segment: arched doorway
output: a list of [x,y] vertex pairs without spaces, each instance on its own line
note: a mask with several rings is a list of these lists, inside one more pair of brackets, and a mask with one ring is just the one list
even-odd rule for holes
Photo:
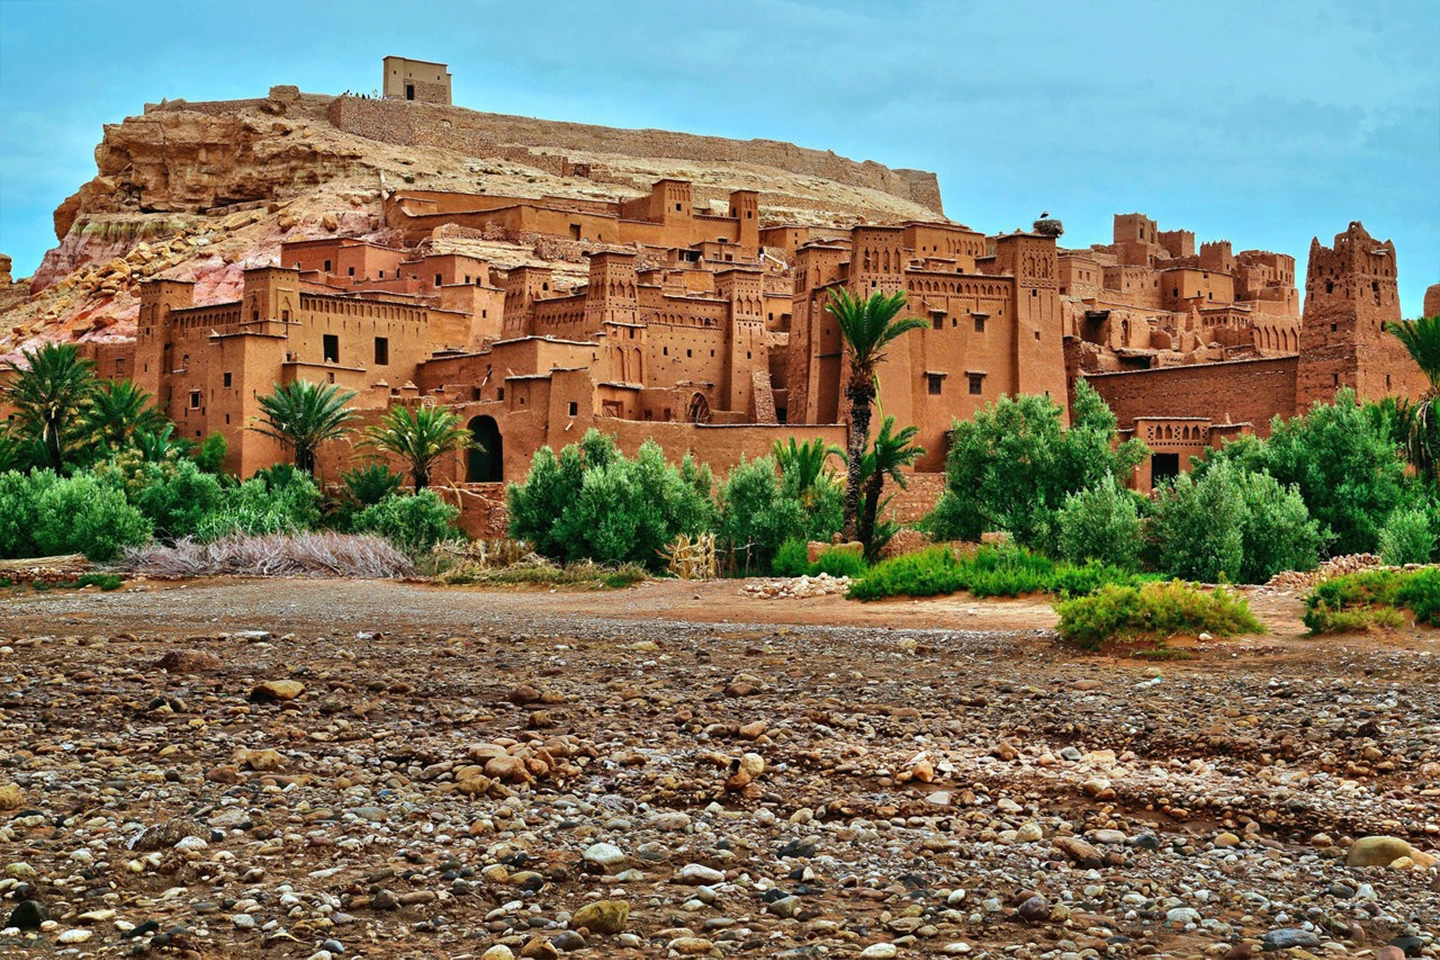
[[478,445],[467,450],[466,469],[466,481],[474,483],[483,482],[501,482],[503,478],[503,441],[496,420],[489,416],[478,416],[471,419],[468,426],[473,441]]
[[709,423],[711,419],[711,410],[707,399],[702,393],[696,392],[691,399],[687,413],[688,422],[699,424]]

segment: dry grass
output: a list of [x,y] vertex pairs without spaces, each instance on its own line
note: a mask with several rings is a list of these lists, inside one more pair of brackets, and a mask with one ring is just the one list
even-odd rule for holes
[[374,536],[318,532],[293,535],[276,534],[259,536],[239,535],[202,543],[186,538],[169,547],[156,545],[129,549],[118,565],[118,569],[159,578],[181,578],[225,575],[240,576],[296,576],[389,579],[412,575],[415,567],[404,553],[384,539]]

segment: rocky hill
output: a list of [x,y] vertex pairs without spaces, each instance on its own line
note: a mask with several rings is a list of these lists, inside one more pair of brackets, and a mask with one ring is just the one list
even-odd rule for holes
[[[829,226],[857,221],[890,222],[943,216],[935,174],[891,168],[773,141],[741,141],[649,130],[626,130],[476,112],[459,107],[301,93],[293,87],[275,87],[266,98],[225,102],[147,104],[144,113],[107,126],[95,153],[98,174],[55,210],[56,246],[31,279],[0,290],[0,355],[40,338],[73,339],[133,335],[141,279],[160,276],[197,281],[200,303],[236,296],[244,267],[272,262],[282,241],[341,234],[387,241],[380,213],[381,190],[401,185],[522,197],[557,196],[603,200],[640,196],[662,176],[691,179],[696,207],[723,206],[730,189],[759,189],[763,221]],[[543,251],[491,251],[501,266],[543,258]]]

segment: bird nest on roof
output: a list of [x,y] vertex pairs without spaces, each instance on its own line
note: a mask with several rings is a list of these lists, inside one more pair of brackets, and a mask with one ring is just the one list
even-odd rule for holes
[[1064,231],[1062,220],[1051,218],[1043,218],[1035,221],[1033,225],[1034,232],[1043,236],[1054,237],[1058,237],[1062,235]]

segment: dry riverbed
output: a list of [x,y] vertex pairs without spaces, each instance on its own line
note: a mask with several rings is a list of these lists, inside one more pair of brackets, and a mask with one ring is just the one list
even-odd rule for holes
[[656,957],[1246,957],[1270,949],[1290,957],[1440,956],[1440,869],[1347,866],[1354,839],[1385,834],[1411,846],[1420,864],[1440,843],[1440,634],[1425,630],[1318,641],[1302,637],[1294,594],[1260,589],[1251,599],[1271,633],[1238,641],[1177,644],[1188,658],[1160,661],[1082,653],[1059,644],[1049,603],[948,598],[863,605],[832,596],[764,601],[734,581],[649,583],[620,592],[498,591],[355,581],[242,580],[142,584],[110,593],[5,594],[0,601],[0,918],[0,954],[357,957]]

